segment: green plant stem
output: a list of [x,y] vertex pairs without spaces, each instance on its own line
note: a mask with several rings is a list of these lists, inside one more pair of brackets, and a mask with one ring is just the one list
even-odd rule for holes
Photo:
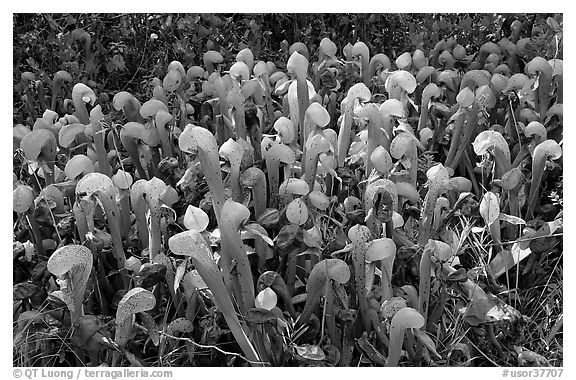
[[129,194],[127,194],[127,190],[120,190],[125,193],[121,195],[119,204],[120,220],[120,224],[121,228],[120,233],[122,239],[127,239],[131,225],[130,214],[130,205]]
[[114,198],[114,195],[105,193],[99,190],[97,193],[98,198],[102,204],[104,209],[112,238],[113,247],[113,251],[117,260],[118,269],[124,268],[125,256],[122,243],[122,239],[120,235],[119,211]]
[[135,215],[137,232],[140,242],[143,247],[149,247],[149,238],[148,225],[146,219],[146,207],[147,207],[143,198],[139,197],[138,199],[131,199],[132,209]]
[[373,330],[375,331],[379,341],[380,341],[385,348],[385,352],[389,349],[390,343],[389,339],[384,332],[377,313],[376,310],[370,308],[368,311],[368,315],[372,325]]
[[475,130],[478,124],[478,117],[479,107],[477,103],[475,102],[470,110],[466,109],[466,127],[464,131],[464,135],[462,137],[459,141],[457,151],[454,158],[450,163],[446,162],[447,166],[454,170],[460,160],[462,155],[465,151],[466,148],[470,143]]
[[255,250],[258,256],[258,270],[261,274],[265,269],[265,265],[267,257],[268,246],[267,244],[262,237],[258,236],[255,236],[254,239]]
[[387,361],[386,362],[387,367],[393,366],[397,366],[399,361],[402,347],[404,341],[405,329],[396,327],[396,328],[392,327],[390,334],[390,343]]
[[156,127],[161,143],[162,158],[169,158],[173,156],[172,144],[170,140],[170,131],[166,127],[166,125],[158,125],[154,121],[154,126]]
[[453,130],[450,145],[449,151],[445,161],[445,166],[450,166],[456,156],[456,152],[459,146],[459,142],[461,141],[462,137],[462,128],[466,119],[466,112],[461,111],[456,118],[454,122]]
[[[427,318],[428,313],[430,292],[431,272],[432,263],[431,262],[431,256],[433,252],[433,248],[432,248],[427,244],[423,251],[420,263],[419,272],[419,290],[418,309],[424,318],[425,322]],[[423,326],[426,327],[426,321]]]
[[[386,270],[385,265],[381,265],[381,300],[382,302],[389,299],[393,297],[393,289],[391,284],[391,280],[388,273],[387,268]],[[383,264],[384,260],[381,260],[382,264]]]
[[133,138],[127,137],[121,140],[128,154],[131,159],[133,164],[137,171],[140,178],[148,180],[148,176],[142,165],[140,161],[140,155],[137,141]]
[[[364,323],[364,328],[366,332],[370,331],[371,323],[367,314],[368,310],[368,301],[365,286],[365,257],[364,253],[365,249],[358,246],[353,248],[354,273],[356,288],[356,290],[359,306],[360,315]],[[360,245],[355,242],[354,245]]]
[[340,350],[341,346],[340,338],[336,326],[335,310],[334,299],[334,292],[332,283],[332,279],[327,281],[325,296],[324,312],[324,316],[326,323],[329,337],[331,342]]
[[301,249],[297,248],[292,250],[287,253],[287,258],[286,283],[288,290],[291,295],[294,295],[295,291],[295,280],[296,276],[297,258],[298,254]]
[[468,148],[464,157],[464,162],[465,170],[466,170],[468,174],[468,178],[471,180],[474,193],[477,197],[481,197],[481,191],[476,178],[476,173],[474,172],[474,168],[470,156],[470,152]]
[[96,153],[98,162],[98,166],[99,172],[106,175],[110,178],[112,175],[112,169],[108,160],[106,149],[104,144],[104,140],[105,131],[100,120],[95,117],[94,116],[91,120],[93,131],[94,146]]
[[247,134],[247,130],[245,120],[245,109],[243,104],[240,103],[236,105],[235,110],[234,117],[236,125],[236,138],[239,138],[246,139]]
[[307,81],[305,77],[299,76],[296,78],[297,86],[297,91],[299,115],[299,121],[295,131],[295,141],[300,143],[300,150],[303,151],[306,143],[305,138],[304,126],[305,114],[307,109],[309,105],[309,97]]
[[490,233],[494,242],[494,245],[497,252],[503,251],[502,250],[501,239],[500,224],[500,220],[495,220],[489,227]]
[[436,201],[441,193],[441,189],[436,186],[431,185],[429,188],[424,200],[424,207],[420,222],[420,226],[418,236],[418,244],[423,245],[426,243],[431,236],[432,231],[433,215],[435,205]]

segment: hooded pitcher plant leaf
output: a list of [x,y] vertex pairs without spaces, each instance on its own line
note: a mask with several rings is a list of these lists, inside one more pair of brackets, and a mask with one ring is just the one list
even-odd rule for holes
[[52,85],[52,97],[51,110],[56,111],[57,106],[58,102],[58,96],[63,86],[64,82],[70,83],[73,79],[71,75],[65,70],[60,70],[54,74]]
[[320,154],[330,151],[331,145],[329,140],[321,133],[317,134],[311,134],[308,139],[306,143],[306,161],[303,163],[305,168],[304,172],[306,181],[310,189],[313,189],[315,180],[319,157]]
[[[116,316],[116,324],[115,341],[121,348],[125,348],[132,335],[133,323],[135,314],[151,310],[156,304],[156,300],[152,292],[149,291],[140,287],[137,287],[130,290],[123,296],[118,305]],[[114,352],[113,363],[114,366],[119,358],[119,352]]]
[[365,265],[368,243],[373,237],[369,228],[362,225],[355,225],[348,231],[348,236],[351,241],[353,246],[352,250],[354,267],[354,274],[360,314],[364,323],[364,327],[365,331],[370,331],[371,322],[368,316],[368,302],[365,284]]
[[296,319],[296,314],[288,288],[286,284],[282,278],[277,272],[271,271],[266,271],[260,275],[257,284],[257,290],[261,291],[265,289],[270,288],[283,300],[284,306],[292,317],[294,319]]
[[398,69],[403,70],[410,71],[410,70],[412,66],[412,57],[410,53],[406,52],[397,57],[395,63]]
[[286,212],[286,216],[289,222],[301,226],[305,224],[308,219],[308,209],[305,203],[301,198],[297,198],[290,203],[287,207]]
[[532,121],[525,127],[524,131],[524,135],[533,139],[529,146],[529,150],[531,154],[533,154],[534,148],[538,145],[543,141],[547,139],[547,131],[543,124],[537,121]]
[[388,97],[401,101],[404,105],[407,100],[407,94],[412,94],[417,87],[417,83],[415,78],[410,72],[403,70],[397,70],[388,77],[385,82],[385,87],[386,91],[390,96]]
[[423,326],[425,326],[428,316],[430,293],[430,286],[432,271],[432,258],[433,256],[440,260],[441,250],[438,243],[442,243],[441,248],[444,243],[436,240],[429,239],[423,250],[419,268],[419,279],[418,302],[418,309],[424,320]]
[[76,83],[73,88],[72,93],[72,100],[74,105],[75,111],[75,116],[77,116],[80,122],[84,124],[89,124],[90,122],[89,115],[86,106],[87,103],[93,106],[96,100],[96,96],[93,90],[83,83]]
[[527,201],[529,215],[533,215],[536,207],[537,196],[539,192],[541,182],[544,172],[546,166],[546,162],[548,159],[555,160],[559,159],[562,155],[562,147],[554,140],[550,139],[542,142],[534,149],[532,167],[532,180],[529,195]]
[[214,301],[219,310],[222,312],[230,330],[245,354],[249,359],[255,361],[259,360],[258,356],[237,316],[236,311],[226,288],[222,274],[219,269],[206,242],[200,233],[195,231],[185,231],[171,237],[168,242],[169,247],[172,252],[181,255],[190,256],[196,269],[214,296]]
[[297,326],[302,326],[308,323],[312,313],[318,304],[318,302],[326,287],[326,281],[332,280],[340,284],[344,284],[348,282],[350,278],[350,271],[348,265],[343,260],[337,259],[324,259],[316,264],[311,271],[306,286],[307,297],[304,309],[301,314],[296,323]]
[[214,136],[211,132],[204,128],[190,124],[189,123],[179,137],[179,147],[183,152],[190,153],[198,153],[202,165],[202,169],[210,190],[215,213],[219,226],[220,224],[221,211],[225,200],[224,188],[223,187],[219,159],[219,153],[218,145]]
[[13,193],[13,211],[22,214],[27,212],[33,208],[34,204],[35,196],[33,191],[31,187],[24,185],[20,184],[14,188]]
[[234,86],[228,93],[226,99],[227,104],[231,106],[233,110],[234,126],[237,138],[245,139],[247,135],[246,123],[245,118],[245,109],[244,105],[246,101],[246,99],[236,81]]
[[84,134],[86,129],[86,125],[79,123],[75,123],[71,124],[67,124],[61,127],[58,133],[58,143],[61,147],[65,148],[69,148],[74,142],[78,136]]
[[141,107],[141,103],[138,99],[128,92],[124,91],[121,91],[115,94],[112,102],[114,109],[119,110],[117,111],[123,110],[124,114],[126,117],[127,121],[140,122],[141,124],[144,120],[139,113]]
[[397,160],[405,159],[409,164],[408,171],[409,173],[409,183],[415,187],[416,186],[418,163],[417,141],[414,135],[409,132],[402,132],[395,136],[390,145],[390,155]]
[[112,169],[108,159],[105,144],[105,131],[102,122],[105,118],[100,105],[98,103],[90,112],[90,116],[89,116],[93,139],[98,161],[98,168],[100,172],[108,176],[112,176]]
[[460,91],[466,87],[472,90],[474,90],[479,87],[485,85],[489,85],[491,76],[489,72],[485,70],[469,70],[464,74],[460,83]]
[[148,179],[148,175],[144,169],[140,157],[140,153],[138,145],[138,141],[145,135],[148,135],[148,132],[143,124],[136,122],[129,122],[124,125],[120,131],[120,138],[121,142],[131,159],[138,173],[141,178]]
[[252,188],[252,195],[255,213],[255,218],[257,221],[266,209],[267,187],[265,175],[263,171],[256,167],[249,167],[241,173],[239,181],[243,187]]
[[155,116],[154,124],[161,142],[162,152],[162,158],[168,158],[173,156],[173,151],[171,138],[169,128],[168,130],[167,125],[173,118],[171,114],[164,110],[159,110]]
[[146,219],[146,211],[147,205],[143,195],[145,191],[145,184],[148,182],[144,179],[140,179],[133,183],[130,192],[130,204],[135,216],[137,233],[141,242],[144,247],[148,247],[149,241],[148,225]]
[[478,155],[485,155],[489,152],[493,155],[496,163],[496,178],[501,178],[504,174],[510,170],[510,152],[508,144],[502,135],[502,134],[496,131],[488,130],[479,133],[473,143],[474,152]]
[[[366,253],[366,261],[372,263],[380,261],[381,265],[381,290],[382,300],[390,299],[393,295],[391,280],[392,276],[393,266],[396,255],[396,245],[391,238],[381,238],[379,239],[375,239],[368,243],[368,247]],[[372,288],[372,284],[367,283],[366,286],[367,292]],[[370,265],[369,267],[371,271],[375,271],[375,265]]]
[[416,187],[410,183],[406,182],[396,182],[396,188],[398,196],[409,200],[412,202],[417,203],[420,201],[420,197]]
[[372,162],[372,166],[378,171],[378,173],[385,177],[390,173],[393,167],[392,159],[388,151],[382,146],[377,146],[372,152],[370,156],[370,161]]
[[152,292],[139,287],[137,287],[130,290],[123,296],[118,305],[116,316],[116,323],[121,324],[130,319],[134,314],[150,310],[155,306],[156,300]]
[[239,231],[240,225],[248,220],[250,216],[250,212],[245,206],[230,199],[223,204],[220,228],[222,236],[222,266],[225,276],[230,275],[236,299],[240,304],[240,311],[245,312],[254,306],[254,285],[248,257],[244,249]]
[[370,58],[369,67],[368,69],[370,78],[373,78],[379,71],[383,71],[391,69],[391,63],[389,57],[382,53],[378,53]]
[[436,202],[438,198],[446,189],[449,184],[449,176],[448,171],[441,163],[428,169],[426,175],[428,179],[428,191],[426,194],[424,201],[424,206],[420,221],[420,226],[418,236],[418,243],[423,246],[431,236],[433,223],[433,215]]
[[92,268],[93,262],[93,256],[90,250],[86,246],[70,244],[62,247],[55,251],[50,257],[47,264],[47,268],[49,272],[60,278],[59,282],[65,300],[71,300],[71,302],[66,302],[71,314],[71,321],[73,323],[84,314],[83,303],[85,299],[85,291]]
[[284,208],[285,206],[293,200],[295,195],[299,196],[303,196],[307,195],[310,191],[308,184],[304,180],[296,178],[289,178],[281,184],[279,188],[279,192],[280,208]]
[[219,149],[219,155],[227,159],[230,164],[230,172],[229,179],[230,185],[232,189],[232,195],[234,200],[238,202],[242,199],[241,188],[239,180],[240,176],[240,168],[244,151],[243,147],[237,142],[229,138]]
[[432,66],[424,66],[417,70],[417,72],[415,78],[418,84],[421,85],[429,81],[432,83],[433,82],[437,82],[435,78],[436,78],[438,73],[436,69]]
[[496,106],[497,100],[494,92],[489,85],[484,85],[476,89],[475,95],[475,99],[478,104],[488,110],[490,110]]
[[150,99],[143,104],[140,108],[139,112],[141,116],[145,119],[152,118],[161,110],[169,112],[168,107],[162,101],[155,99]]
[[286,68],[287,68],[288,72],[293,74],[296,80],[297,94],[297,110],[293,110],[298,113],[298,118],[294,122],[296,129],[297,142],[299,140],[301,149],[305,142],[303,134],[303,129],[306,109],[307,109],[310,102],[309,97],[309,90],[307,80],[306,80],[308,68],[308,61],[306,57],[295,51],[288,60]]
[[398,195],[397,188],[395,183],[388,179],[382,178],[370,183],[367,187],[364,197],[364,208],[366,213],[368,213],[370,209],[374,207],[377,194],[383,191],[389,192],[392,202],[393,211],[398,211]]
[[169,92],[173,92],[178,89],[181,85],[182,84],[183,76],[182,72],[176,69],[170,69],[164,78],[162,83],[165,90]]
[[464,109],[460,107],[453,116],[452,115],[448,122],[449,126],[451,123],[453,127],[449,151],[446,159],[446,163],[454,162],[453,161],[459,146],[461,142],[462,131],[467,115]]
[[130,138],[135,139],[141,141],[147,145],[151,147],[155,147],[160,144],[160,138],[157,129],[149,126],[149,124],[143,124],[136,122],[128,122],[122,127],[121,134],[121,138],[125,139]]
[[113,250],[118,264],[118,268],[124,268],[125,257],[120,232],[120,215],[118,207],[116,203],[116,196],[117,190],[112,181],[111,178],[101,173],[88,173],[78,181],[75,191],[77,197],[85,195],[98,198],[104,209],[112,238]]
[[338,167],[342,167],[347,156],[350,145],[350,140],[352,128],[354,104],[357,99],[361,102],[365,102],[369,101],[371,97],[371,93],[367,86],[363,83],[358,83],[350,88],[345,99],[345,105],[343,118],[338,135],[338,149],[337,147],[338,156],[337,161]]
[[318,209],[323,211],[325,210],[330,206],[331,202],[330,198],[329,198],[321,191],[315,190],[308,193],[307,197],[310,202],[310,204]]
[[168,190],[168,186],[160,178],[154,177],[143,185],[143,196],[150,212],[149,235],[149,254],[152,259],[158,254],[161,253],[161,230],[160,223],[161,217],[162,195]]
[[24,154],[25,158],[30,161],[38,162],[43,168],[45,175],[47,185],[51,184],[54,180],[54,172],[55,168],[54,161],[56,157],[57,147],[56,139],[53,133],[46,129],[38,129],[32,131],[24,136],[20,142],[20,148]]
[[435,83],[429,83],[422,92],[422,97],[420,111],[420,116],[418,126],[418,132],[422,131],[423,128],[427,127],[430,122],[429,119],[428,109],[430,104],[431,99],[441,97],[441,91]]
[[[390,141],[387,135],[383,131],[383,118],[377,105],[373,103],[369,103],[355,112],[358,117],[367,121],[368,138],[366,156],[371,157],[372,153],[378,146],[382,146],[386,148],[390,148]],[[372,161],[369,159],[365,159],[365,174],[367,178],[372,170]]]
[[421,328],[425,323],[423,316],[416,310],[409,307],[405,307],[397,312],[392,319],[390,330],[390,339],[389,354],[385,366],[389,367],[398,365],[404,340],[405,330],[408,328]]
[[266,163],[266,167],[268,172],[269,192],[269,207],[275,207],[278,201],[279,181],[279,171],[280,163],[286,164],[289,166],[293,164],[296,160],[296,154],[289,146],[282,144],[273,144],[266,152],[263,148],[264,156]]
[[124,240],[128,235],[129,230],[131,226],[130,211],[130,192],[129,190],[132,185],[133,181],[131,174],[119,168],[118,171],[112,176],[112,180],[118,191],[118,195],[117,197],[119,206],[121,231],[121,236]]
[[[330,120],[330,116],[327,110],[319,103],[313,102],[306,110],[303,129],[302,135],[304,140],[303,146],[303,150],[301,162],[304,163],[306,162],[308,140],[313,133],[316,134],[318,133],[329,124]],[[306,167],[303,167],[302,174],[305,174]]]
[[390,142],[392,141],[394,135],[393,132],[394,127],[393,123],[396,118],[400,118],[401,119],[406,117],[406,110],[403,104],[399,100],[395,99],[388,99],[379,106],[379,110],[382,115],[382,131],[386,137],[384,140],[384,147],[389,150],[390,146]]
[[538,77],[537,100],[538,109],[541,123],[543,122],[548,109],[553,72],[553,70],[549,63],[542,57],[536,56],[526,66],[526,72],[532,76],[537,75]]
[[283,144],[291,144],[295,137],[295,128],[293,122],[289,119],[283,116],[275,121],[273,128],[277,133],[280,140]]
[[203,63],[206,68],[209,75],[215,71],[215,64],[217,64],[222,63],[224,58],[223,58],[222,54],[217,51],[213,50],[208,50],[210,51],[205,52],[203,56]]
[[364,42],[358,41],[352,47],[351,52],[351,56],[354,61],[360,69],[361,75],[363,79],[363,82],[367,87],[370,83],[371,79],[369,69],[369,48]]
[[475,99],[474,93],[472,91],[469,87],[464,87],[458,94],[456,98],[456,100],[459,106],[463,108],[466,108],[470,106],[474,103]]

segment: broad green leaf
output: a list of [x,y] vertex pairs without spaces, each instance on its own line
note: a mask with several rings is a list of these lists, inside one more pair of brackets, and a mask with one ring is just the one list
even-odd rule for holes
[[525,225],[526,223],[523,219],[518,217],[502,213],[499,214],[499,219],[502,221],[508,222],[508,223],[516,225]]
[[309,360],[325,360],[325,355],[323,351],[319,346],[306,344],[302,346],[293,345],[297,353],[302,357]]
[[491,192],[487,192],[484,196],[481,202],[479,211],[486,224],[490,225],[497,220],[500,214],[499,202],[498,198],[495,194]]
[[532,252],[529,247],[522,248],[519,243],[514,243],[510,250],[503,250],[499,252],[489,264],[487,269],[490,274],[495,278],[500,276],[515,266],[521,261],[528,257]]
[[272,247],[274,246],[274,242],[270,239],[266,230],[260,224],[256,223],[251,223],[244,226],[245,234],[242,234],[242,239],[246,239],[251,238],[258,236],[262,238],[266,243]]

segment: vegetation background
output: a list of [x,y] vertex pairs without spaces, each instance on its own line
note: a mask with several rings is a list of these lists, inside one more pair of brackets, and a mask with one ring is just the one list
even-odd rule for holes
[[[13,14],[13,124],[33,125],[34,121],[21,98],[25,88],[20,75],[28,70],[50,88],[53,74],[60,70],[67,70],[73,76],[73,83],[84,82],[99,95],[106,94],[111,99],[118,91],[128,91],[140,99],[148,99],[153,95],[149,83],[153,77],[164,78],[169,63],[177,59],[186,67],[202,64],[202,54],[210,49],[222,52],[226,64],[233,62],[237,52],[249,46],[257,59],[273,61],[279,70],[285,70],[289,46],[296,41],[304,42],[315,61],[320,40],[327,36],[339,47],[338,56],[346,44],[361,41],[367,44],[371,52],[383,52],[392,60],[403,53],[418,48],[428,53],[441,39],[452,37],[465,48],[468,54],[473,54],[487,41],[497,42],[510,34],[510,26],[514,20],[520,20],[524,25],[521,37],[532,37],[526,52],[526,62],[538,55],[548,59],[563,58],[563,46],[556,37],[563,32],[547,22],[549,16],[558,19],[556,14],[480,14],[474,13],[440,14],[152,14]],[[558,318],[563,315],[563,283],[561,254],[534,264],[541,265],[522,279],[520,299],[531,300],[522,310],[532,321],[524,336],[526,346],[535,351],[549,350],[548,359],[553,366],[563,366],[562,334],[553,336],[553,342],[547,339]],[[563,184],[560,171],[557,176],[548,178],[547,202],[561,208],[563,204]],[[82,27],[92,38],[89,50],[72,36],[72,31]],[[493,352],[482,364],[489,365],[498,358],[498,352]],[[54,355],[59,350],[57,341],[49,348]],[[14,279],[20,275],[15,266]]]
[[[97,92],[111,95],[120,90],[130,91],[137,97],[146,96],[147,81],[154,77],[163,77],[170,62],[177,59],[186,67],[202,64],[202,53],[211,49],[222,51],[226,62],[232,61],[238,51],[248,46],[258,59],[274,61],[280,70],[285,66],[289,46],[296,41],[304,42],[312,54],[317,54],[319,41],[325,37],[330,38],[340,49],[348,43],[364,41],[372,52],[384,52],[392,60],[404,52],[418,48],[427,51],[443,38],[452,37],[471,54],[476,53],[482,44],[488,41],[496,42],[510,33],[510,26],[515,19],[525,23],[523,37],[530,35],[534,41],[528,54],[528,60],[539,54],[547,59],[563,57],[563,46],[558,51],[554,38],[556,32],[546,24],[547,18],[553,14],[326,14],[235,14],[13,14],[13,70],[14,123],[23,123],[24,105],[20,99],[22,93],[21,72],[30,71],[50,85],[52,74],[60,70],[66,70],[72,75],[74,82],[84,81]],[[82,42],[73,40],[71,32],[81,27],[93,37],[88,66]]]

